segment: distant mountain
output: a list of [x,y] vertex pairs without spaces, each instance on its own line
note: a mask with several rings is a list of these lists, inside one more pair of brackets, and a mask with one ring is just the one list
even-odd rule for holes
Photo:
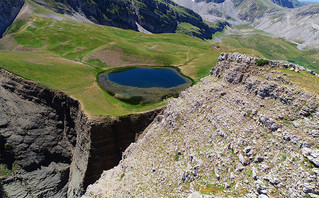
[[137,0],[133,1],[123,0],[59,0],[54,1],[34,0],[33,1],[59,13],[66,14],[79,13],[83,15],[92,22],[103,25],[113,26],[126,29],[138,30],[139,25],[148,31],[154,33],[173,33],[179,31],[204,39],[210,39],[213,33],[219,29],[210,27],[203,21],[200,15],[189,9],[180,6],[170,0]]
[[227,0],[216,2],[212,1],[200,0],[195,1],[191,0],[173,0],[177,3],[193,10],[201,15],[205,20],[210,21],[222,20],[234,25],[245,24],[249,24],[253,27],[270,33],[280,37],[284,37],[288,39],[297,41],[304,44],[300,45],[301,49],[306,46],[315,46],[319,44],[319,4],[311,4],[296,8],[288,9],[286,8],[301,6],[300,2],[292,0],[265,0],[261,1],[257,0]]
[[292,8],[299,7],[303,5],[304,4],[296,0],[271,0],[275,3],[283,7]]
[[[30,0],[58,13],[72,15],[82,15],[90,21],[97,24],[117,27],[125,29],[142,30],[154,33],[170,33],[179,32],[205,39],[211,39],[214,32],[222,30],[225,24],[221,23],[217,26],[211,27],[205,22],[203,20],[200,15],[189,9],[178,5],[170,0],[136,0],[132,1],[126,0]],[[9,1],[11,0],[2,0],[0,3],[0,37],[11,24],[24,4],[25,0]]]
[[253,22],[256,18],[260,18],[267,12],[271,10],[277,10],[281,8],[281,7],[277,5],[270,0],[261,1],[253,0],[225,0],[217,2],[212,1],[208,2],[205,0],[199,0],[195,1],[191,0],[173,0],[178,4],[191,9],[200,14],[204,19],[208,21],[225,20],[232,24],[241,24],[249,22]]
[[[303,5],[304,5],[304,4],[296,0],[272,0],[272,2],[283,7],[292,8],[299,7]],[[212,3],[210,2],[217,3],[222,3],[226,1],[224,0],[194,0],[194,2],[199,2]],[[234,0],[232,1],[236,4],[239,4],[245,1],[243,0]]]
[[260,19],[251,24],[256,28],[272,34],[302,43],[298,46],[301,49],[308,46],[312,48],[318,48],[319,44],[319,4],[312,4],[299,8],[286,10],[284,9],[277,12],[271,13],[266,15]]

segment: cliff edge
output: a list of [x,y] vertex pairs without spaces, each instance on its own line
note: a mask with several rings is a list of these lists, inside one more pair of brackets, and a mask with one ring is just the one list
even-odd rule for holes
[[79,197],[84,193],[87,186],[97,180],[103,171],[114,167],[120,160],[123,152],[154,119],[161,109],[156,109],[152,111],[138,114],[134,114],[115,118],[107,116],[98,118],[90,118],[82,112],[79,102],[62,92],[55,91],[33,82],[20,77],[0,68],[0,197]]
[[204,78],[197,84],[181,93],[179,98],[171,100],[162,115],[157,116],[156,122],[150,125],[144,133],[144,137],[127,148],[119,165],[112,169],[104,172],[99,180],[94,184],[89,186],[84,197],[201,197],[221,196],[232,197],[279,197],[283,196],[294,197],[319,197],[319,126],[318,75],[311,71],[297,65],[276,61],[269,61],[235,53],[233,54],[221,54],[219,63],[212,70],[210,76]]

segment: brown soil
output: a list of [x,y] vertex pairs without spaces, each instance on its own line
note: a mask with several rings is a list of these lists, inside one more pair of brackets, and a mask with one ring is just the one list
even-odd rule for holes
[[141,57],[130,55],[125,54],[120,48],[113,48],[111,49],[102,49],[95,52],[94,52],[84,59],[84,61],[87,61],[93,59],[98,59],[109,66],[119,66],[138,65],[156,65],[155,61],[150,60],[146,60],[142,57]]
[[28,49],[23,47],[24,46],[19,45],[13,37],[9,35],[8,35],[4,36],[4,37],[0,39],[0,50],[6,50],[23,51],[29,51]]

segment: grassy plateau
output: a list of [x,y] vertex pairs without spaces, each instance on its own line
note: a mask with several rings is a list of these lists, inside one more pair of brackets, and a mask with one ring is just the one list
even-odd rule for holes
[[[118,116],[146,111],[167,105],[167,101],[145,105],[132,105],[118,100],[99,87],[96,81],[96,75],[103,70],[118,67],[143,65],[152,66],[174,66],[179,68],[183,74],[191,78],[196,82],[201,78],[209,74],[210,69],[216,65],[218,56],[222,52],[239,52],[272,59],[286,59],[307,66],[311,69],[318,69],[318,61],[312,57],[318,52],[301,52],[292,44],[283,40],[274,39],[262,34],[248,36],[216,34],[223,37],[223,42],[218,44],[182,34],[154,34],[150,35],[128,30],[94,24],[87,22],[77,21],[50,11],[36,4],[28,2],[26,6],[33,14],[22,14],[8,29],[4,36],[0,41],[0,66],[27,79],[32,80],[52,89],[62,91],[75,98],[81,102],[86,113],[97,116],[104,115]],[[185,23],[180,26],[184,28]]]

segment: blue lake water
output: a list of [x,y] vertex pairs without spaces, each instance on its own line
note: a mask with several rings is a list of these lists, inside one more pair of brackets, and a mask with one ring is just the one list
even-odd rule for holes
[[108,73],[108,79],[113,82],[121,85],[142,88],[149,88],[154,87],[169,88],[178,86],[183,84],[187,82],[185,78],[180,74],[176,71],[172,69],[162,68],[133,68],[135,69],[131,69],[124,71],[112,73]]

